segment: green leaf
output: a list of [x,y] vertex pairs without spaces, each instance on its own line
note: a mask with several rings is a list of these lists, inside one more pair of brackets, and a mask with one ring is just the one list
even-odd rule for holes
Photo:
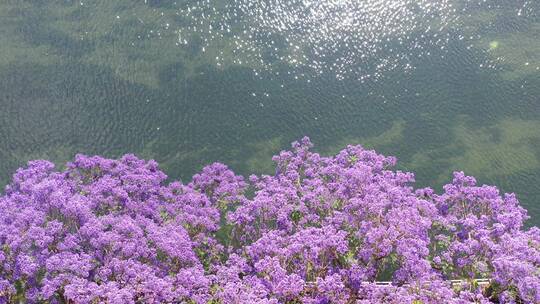
[[291,220],[295,222],[296,223],[297,223],[301,220],[302,216],[302,213],[300,211],[296,210],[292,211],[294,212],[291,212],[290,216]]

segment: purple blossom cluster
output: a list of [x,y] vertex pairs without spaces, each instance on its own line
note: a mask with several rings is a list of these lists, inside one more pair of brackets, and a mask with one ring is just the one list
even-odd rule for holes
[[[302,303],[311,304],[340,303],[404,303],[417,304],[440,303],[540,303],[540,228],[523,228],[527,215],[513,194],[500,194],[496,187],[476,185],[476,181],[460,172],[455,173],[453,181],[439,195],[429,188],[414,189],[414,174],[393,169],[397,160],[357,146],[349,146],[334,156],[324,157],[311,151],[312,144],[306,137],[275,157],[276,169],[273,175],[251,176],[246,181],[219,162],[206,167],[188,183],[168,182],[155,161],[145,161],[129,154],[117,160],[79,155],[61,171],[55,171],[53,163],[35,160],[17,171],[0,200],[0,303]],[[380,286],[376,281],[392,281],[390,286]],[[490,279],[488,286],[477,283],[484,278]],[[456,279],[462,280],[461,284],[451,284]]]

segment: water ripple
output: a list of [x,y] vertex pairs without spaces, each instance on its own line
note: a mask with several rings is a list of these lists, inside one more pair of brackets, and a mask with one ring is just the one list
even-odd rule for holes
[[[193,2],[180,8],[178,14],[188,21],[188,25],[178,30],[179,44],[190,44],[196,37],[202,42],[201,51],[205,52],[216,42],[222,50],[215,58],[219,67],[227,62],[252,67],[257,75],[261,72],[277,73],[276,65],[286,64],[295,78],[309,78],[323,74],[335,75],[338,79],[355,78],[361,81],[380,78],[385,72],[398,69],[407,73],[415,68],[411,61],[430,56],[434,47],[444,51],[451,40],[473,39],[452,30],[460,18],[476,7],[486,6],[495,8],[501,5],[484,1],[428,0],[326,0],[230,0],[224,4],[214,0],[202,0]],[[530,1],[520,0],[516,7],[516,14],[530,14],[534,12]]]

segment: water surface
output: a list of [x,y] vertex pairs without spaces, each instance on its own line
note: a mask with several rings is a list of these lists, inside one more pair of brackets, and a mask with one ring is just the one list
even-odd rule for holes
[[399,159],[399,168],[415,172],[419,185],[439,187],[450,180],[452,170],[463,170],[483,183],[495,184],[507,192],[515,192],[533,217],[530,223],[540,225],[540,2],[523,0],[474,1],[458,0],[292,0],[202,0],[198,1],[132,0],[61,1],[16,0],[0,2],[0,184],[6,184],[11,174],[29,159],[44,158],[62,164],[76,153],[97,154],[113,157],[132,152],[144,158],[155,158],[171,178],[187,179],[208,162],[222,161],[241,174],[272,172],[271,156],[305,134],[311,137],[321,153],[333,153],[350,143],[358,143]]

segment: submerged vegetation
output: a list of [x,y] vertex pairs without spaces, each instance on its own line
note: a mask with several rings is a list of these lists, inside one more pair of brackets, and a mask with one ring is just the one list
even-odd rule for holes
[[[128,154],[117,160],[79,155],[60,172],[48,161],[33,161],[15,173],[0,202],[0,303],[211,303],[434,303],[540,303],[540,228],[522,228],[527,215],[514,194],[501,194],[495,186],[477,185],[474,178],[457,171],[440,195],[430,188],[414,189],[414,174],[395,170],[396,160],[358,146],[349,146],[330,158],[311,152],[312,145],[307,137],[273,157],[275,168],[273,175],[251,175],[248,180],[235,174],[225,165],[217,163],[205,167],[186,184],[176,181],[169,183],[155,161],[145,161]],[[378,286],[375,281],[392,280],[392,286]],[[452,279],[462,279],[462,284],[451,285]],[[479,279],[489,279],[488,286],[479,284]]]

